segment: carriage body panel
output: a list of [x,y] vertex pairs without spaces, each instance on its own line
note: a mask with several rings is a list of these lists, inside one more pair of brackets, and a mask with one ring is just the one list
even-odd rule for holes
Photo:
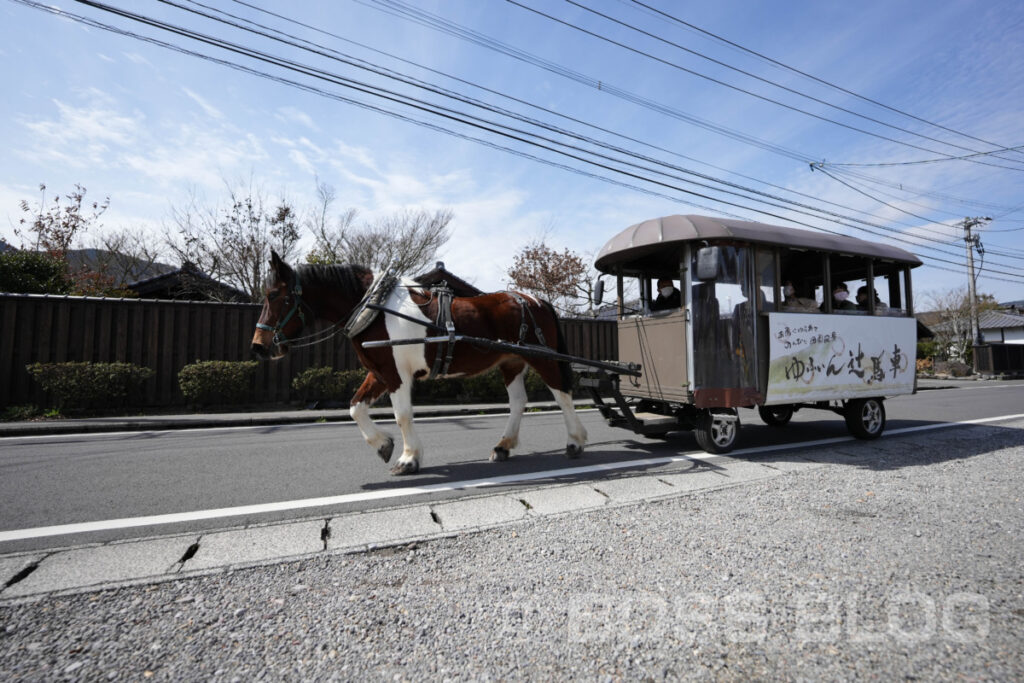
[[640,377],[621,386],[622,395],[640,398],[658,396],[670,401],[687,402],[693,400],[689,386],[688,361],[686,338],[687,319],[683,309],[658,316],[631,316],[618,321],[618,349],[620,362],[634,363],[646,369]]

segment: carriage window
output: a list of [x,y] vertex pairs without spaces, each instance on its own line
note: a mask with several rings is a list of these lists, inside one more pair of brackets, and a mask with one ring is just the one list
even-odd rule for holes
[[[757,289],[753,284],[752,248],[722,245],[719,249],[720,265],[718,276],[714,280],[702,281],[694,277],[692,286],[695,388],[722,387],[755,387],[756,354],[754,330],[756,318],[755,302]],[[697,255],[694,249],[690,272],[697,273]]]
[[[904,291],[904,280],[903,276],[904,268],[895,263],[875,261],[875,277],[874,282],[876,297],[876,306],[875,315],[900,316],[907,316],[906,305],[906,297]],[[878,300],[882,303],[881,307],[877,305]]]
[[832,254],[830,258],[831,284],[830,300],[833,313],[852,315],[867,315],[870,311],[866,292],[868,291],[867,283],[870,272],[870,259],[864,257]]
[[787,312],[820,313],[819,307],[824,298],[822,294],[824,278],[824,266],[823,257],[820,252],[794,249],[782,249],[780,253],[780,262],[781,280],[780,284],[782,300],[780,310]]
[[758,311],[765,312],[777,310],[775,298],[775,255],[772,249],[759,248],[756,253],[756,263],[755,268],[756,286],[760,293],[758,297]]

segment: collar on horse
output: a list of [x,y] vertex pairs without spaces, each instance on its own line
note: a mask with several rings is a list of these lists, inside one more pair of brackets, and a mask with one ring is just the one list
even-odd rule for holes
[[383,309],[382,304],[390,295],[399,280],[395,273],[396,265],[392,264],[372,282],[360,302],[352,311],[343,329],[343,334],[347,337],[351,338],[361,333],[374,321],[379,311]]

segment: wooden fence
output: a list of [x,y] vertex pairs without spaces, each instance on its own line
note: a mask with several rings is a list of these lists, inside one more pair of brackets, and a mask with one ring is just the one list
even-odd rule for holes
[[974,368],[976,372],[988,375],[1006,375],[1017,376],[1024,375],[1024,344],[990,343],[973,347]]
[[[177,376],[182,367],[198,360],[251,360],[250,343],[261,306],[252,304],[98,298],[0,293],[0,407],[29,404],[46,405],[46,396],[24,368],[30,363],[77,361],[104,362],[126,362],[152,368],[156,375],[146,383],[144,400],[147,406],[175,406],[187,403],[178,386]],[[292,379],[306,368],[327,366],[342,370],[359,367],[351,342],[340,336],[318,345],[295,350],[279,361],[261,363],[256,374],[253,403],[281,403],[293,399]],[[563,328],[570,354],[595,359],[617,359],[615,322],[588,320],[563,320]]]

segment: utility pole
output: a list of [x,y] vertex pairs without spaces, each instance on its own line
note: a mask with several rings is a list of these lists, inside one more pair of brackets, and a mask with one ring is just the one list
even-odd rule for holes
[[971,234],[972,228],[992,220],[987,217],[965,217],[962,223],[966,248],[968,275],[969,298],[971,325],[971,334],[972,344],[977,345],[982,343],[979,326],[975,281],[973,252],[976,247],[981,252],[980,236]]

